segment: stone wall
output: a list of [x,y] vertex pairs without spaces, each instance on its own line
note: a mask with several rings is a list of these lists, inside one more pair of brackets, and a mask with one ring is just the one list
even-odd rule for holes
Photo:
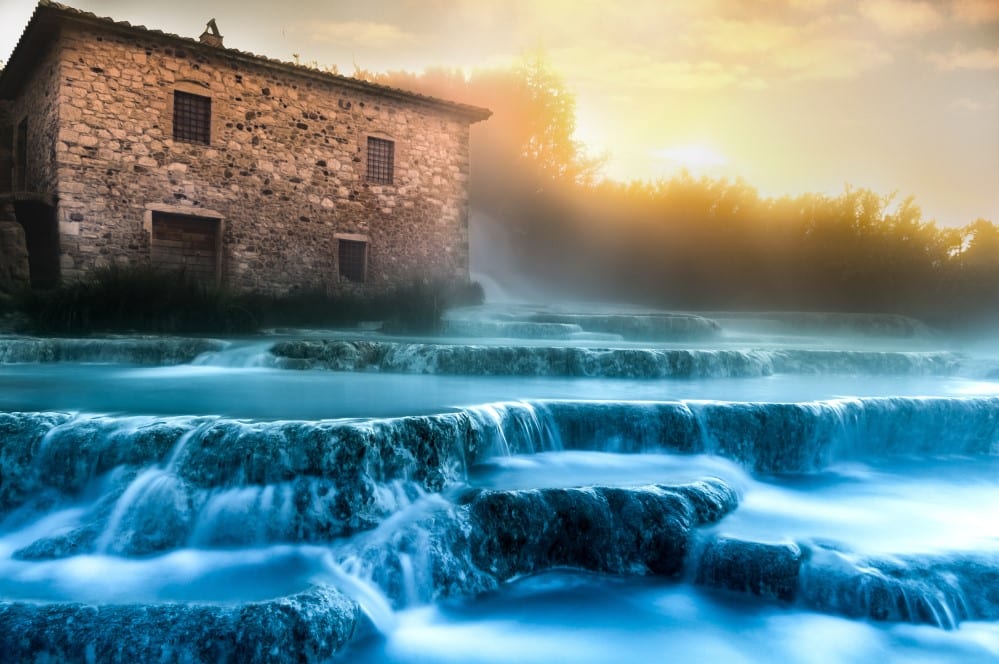
[[[221,219],[221,282],[238,289],[280,292],[308,286],[333,290],[356,286],[337,277],[337,236],[369,241],[366,288],[379,289],[418,277],[468,278],[467,195],[469,119],[441,107],[400,99],[329,77],[255,62],[212,47],[182,43],[162,36],[109,31],[103,34],[70,26],[63,29],[61,50],[63,82],[59,97],[62,123],[55,146],[58,166],[60,235],[63,278],[75,278],[94,266],[148,262],[152,216],[156,211]],[[210,145],[174,141],[172,106],[175,89],[211,97],[212,123]],[[366,143],[370,135],[395,141],[394,184],[376,186],[365,181]]]
[[13,179],[13,125],[10,119],[10,101],[0,100],[0,195],[12,191]]
[[18,126],[24,119],[27,123],[27,170],[22,180],[12,182],[12,190],[44,194],[48,200],[57,194],[57,176],[55,164],[55,148],[58,129],[58,116],[61,54],[57,44],[53,44],[44,52],[38,54],[38,62],[17,98],[6,104],[3,131],[10,132],[11,161],[15,161],[14,156],[18,151],[16,135]]

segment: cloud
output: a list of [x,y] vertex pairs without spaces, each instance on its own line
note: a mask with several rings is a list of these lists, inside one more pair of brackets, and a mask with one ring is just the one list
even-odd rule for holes
[[920,35],[931,31],[942,25],[944,17],[928,2],[911,2],[907,0],[874,0],[862,4],[860,13],[885,33],[898,36]]
[[778,79],[803,80],[843,79],[856,77],[866,71],[884,65],[892,60],[890,53],[878,43],[855,36],[853,20],[842,15],[812,17],[806,20],[789,22],[775,19],[734,20],[706,19],[695,24],[686,39],[721,61],[737,60],[753,67],[754,83],[746,87],[756,88]]
[[812,80],[850,79],[891,62],[893,58],[890,53],[882,49],[878,45],[859,39],[844,37],[819,38],[805,46],[773,54],[773,60],[791,79],[799,81]]
[[957,46],[949,54],[935,53],[930,55],[929,59],[938,69],[946,71],[963,70],[975,70],[984,71],[999,70],[999,48],[993,49],[979,48],[970,50]]
[[794,45],[799,30],[792,26],[768,21],[739,21],[718,19],[706,21],[701,24],[699,39],[710,48],[717,52],[736,55],[745,55],[767,53]]
[[999,21],[999,3],[995,0],[953,0],[952,9],[954,16],[958,19],[966,23],[977,24]]
[[705,8],[717,16],[733,19],[749,20],[772,19],[786,20],[827,10],[842,0],[767,0],[763,2],[746,2],[746,0],[712,0],[714,2],[686,3],[693,7],[701,7],[702,16]]
[[666,60],[659,57],[653,52],[635,49],[606,52],[595,51],[587,47],[567,47],[559,49],[552,49],[548,53],[553,63],[568,79],[595,89],[606,89],[608,85],[618,89],[702,91],[712,91],[734,86],[748,80],[742,68],[727,66],[713,60]]
[[415,35],[405,31],[393,24],[361,21],[347,21],[345,22],[321,22],[309,24],[307,30],[311,38],[318,41],[332,41],[339,45],[345,45],[369,48],[390,48],[417,43],[420,39]]
[[892,61],[892,54],[878,42],[853,36],[851,19],[840,17],[817,17],[797,25],[775,20],[742,20],[703,18],[689,22],[683,38],[671,41],[668,45],[635,43],[622,47],[621,42],[595,41],[582,46],[575,44],[547,50],[553,65],[579,87],[593,90],[606,89],[711,92],[729,89],[756,91],[771,89],[782,83],[807,81],[840,80],[854,78]]
[[755,76],[745,79],[739,83],[739,87],[746,90],[760,91],[761,90],[767,89],[771,86],[762,77]]
[[992,102],[988,102],[975,99],[968,97],[962,97],[952,101],[949,106],[955,110],[970,113],[974,113],[995,108],[996,104]]

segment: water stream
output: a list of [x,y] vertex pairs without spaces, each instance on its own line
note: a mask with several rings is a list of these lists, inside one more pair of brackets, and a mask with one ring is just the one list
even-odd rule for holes
[[[295,347],[313,354],[306,369],[269,352],[276,341],[317,343],[322,334],[236,341],[169,366],[140,365],[102,349],[95,362],[22,362],[0,366],[0,641],[6,659],[125,661],[592,662],[670,658],[733,662],[985,662],[999,660],[999,378],[988,350],[944,347],[938,340],[890,342],[768,335],[678,343],[620,341],[610,357],[598,338],[586,342],[585,372],[562,370],[566,343],[391,339],[338,335],[333,345]],[[496,376],[495,353],[525,370]],[[628,375],[651,366],[683,374],[654,378]],[[331,370],[346,357],[362,371]]]

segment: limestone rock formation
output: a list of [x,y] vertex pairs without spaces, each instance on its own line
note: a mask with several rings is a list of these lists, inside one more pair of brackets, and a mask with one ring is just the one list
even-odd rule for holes
[[178,603],[92,606],[72,603],[37,604],[33,603],[0,603],[0,649],[6,661],[115,662],[129,663],[163,661],[200,662],[324,662],[344,646],[363,622],[358,604],[334,589],[318,586],[298,595],[242,605]]

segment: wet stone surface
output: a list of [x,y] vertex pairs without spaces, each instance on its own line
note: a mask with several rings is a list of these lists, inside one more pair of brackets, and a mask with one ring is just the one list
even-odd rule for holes
[[215,662],[325,662],[347,643],[364,622],[357,604],[336,590],[318,587],[298,595],[236,606],[203,604],[102,605],[10,603],[0,604],[0,649],[6,661],[113,662],[129,663],[159,661]]

